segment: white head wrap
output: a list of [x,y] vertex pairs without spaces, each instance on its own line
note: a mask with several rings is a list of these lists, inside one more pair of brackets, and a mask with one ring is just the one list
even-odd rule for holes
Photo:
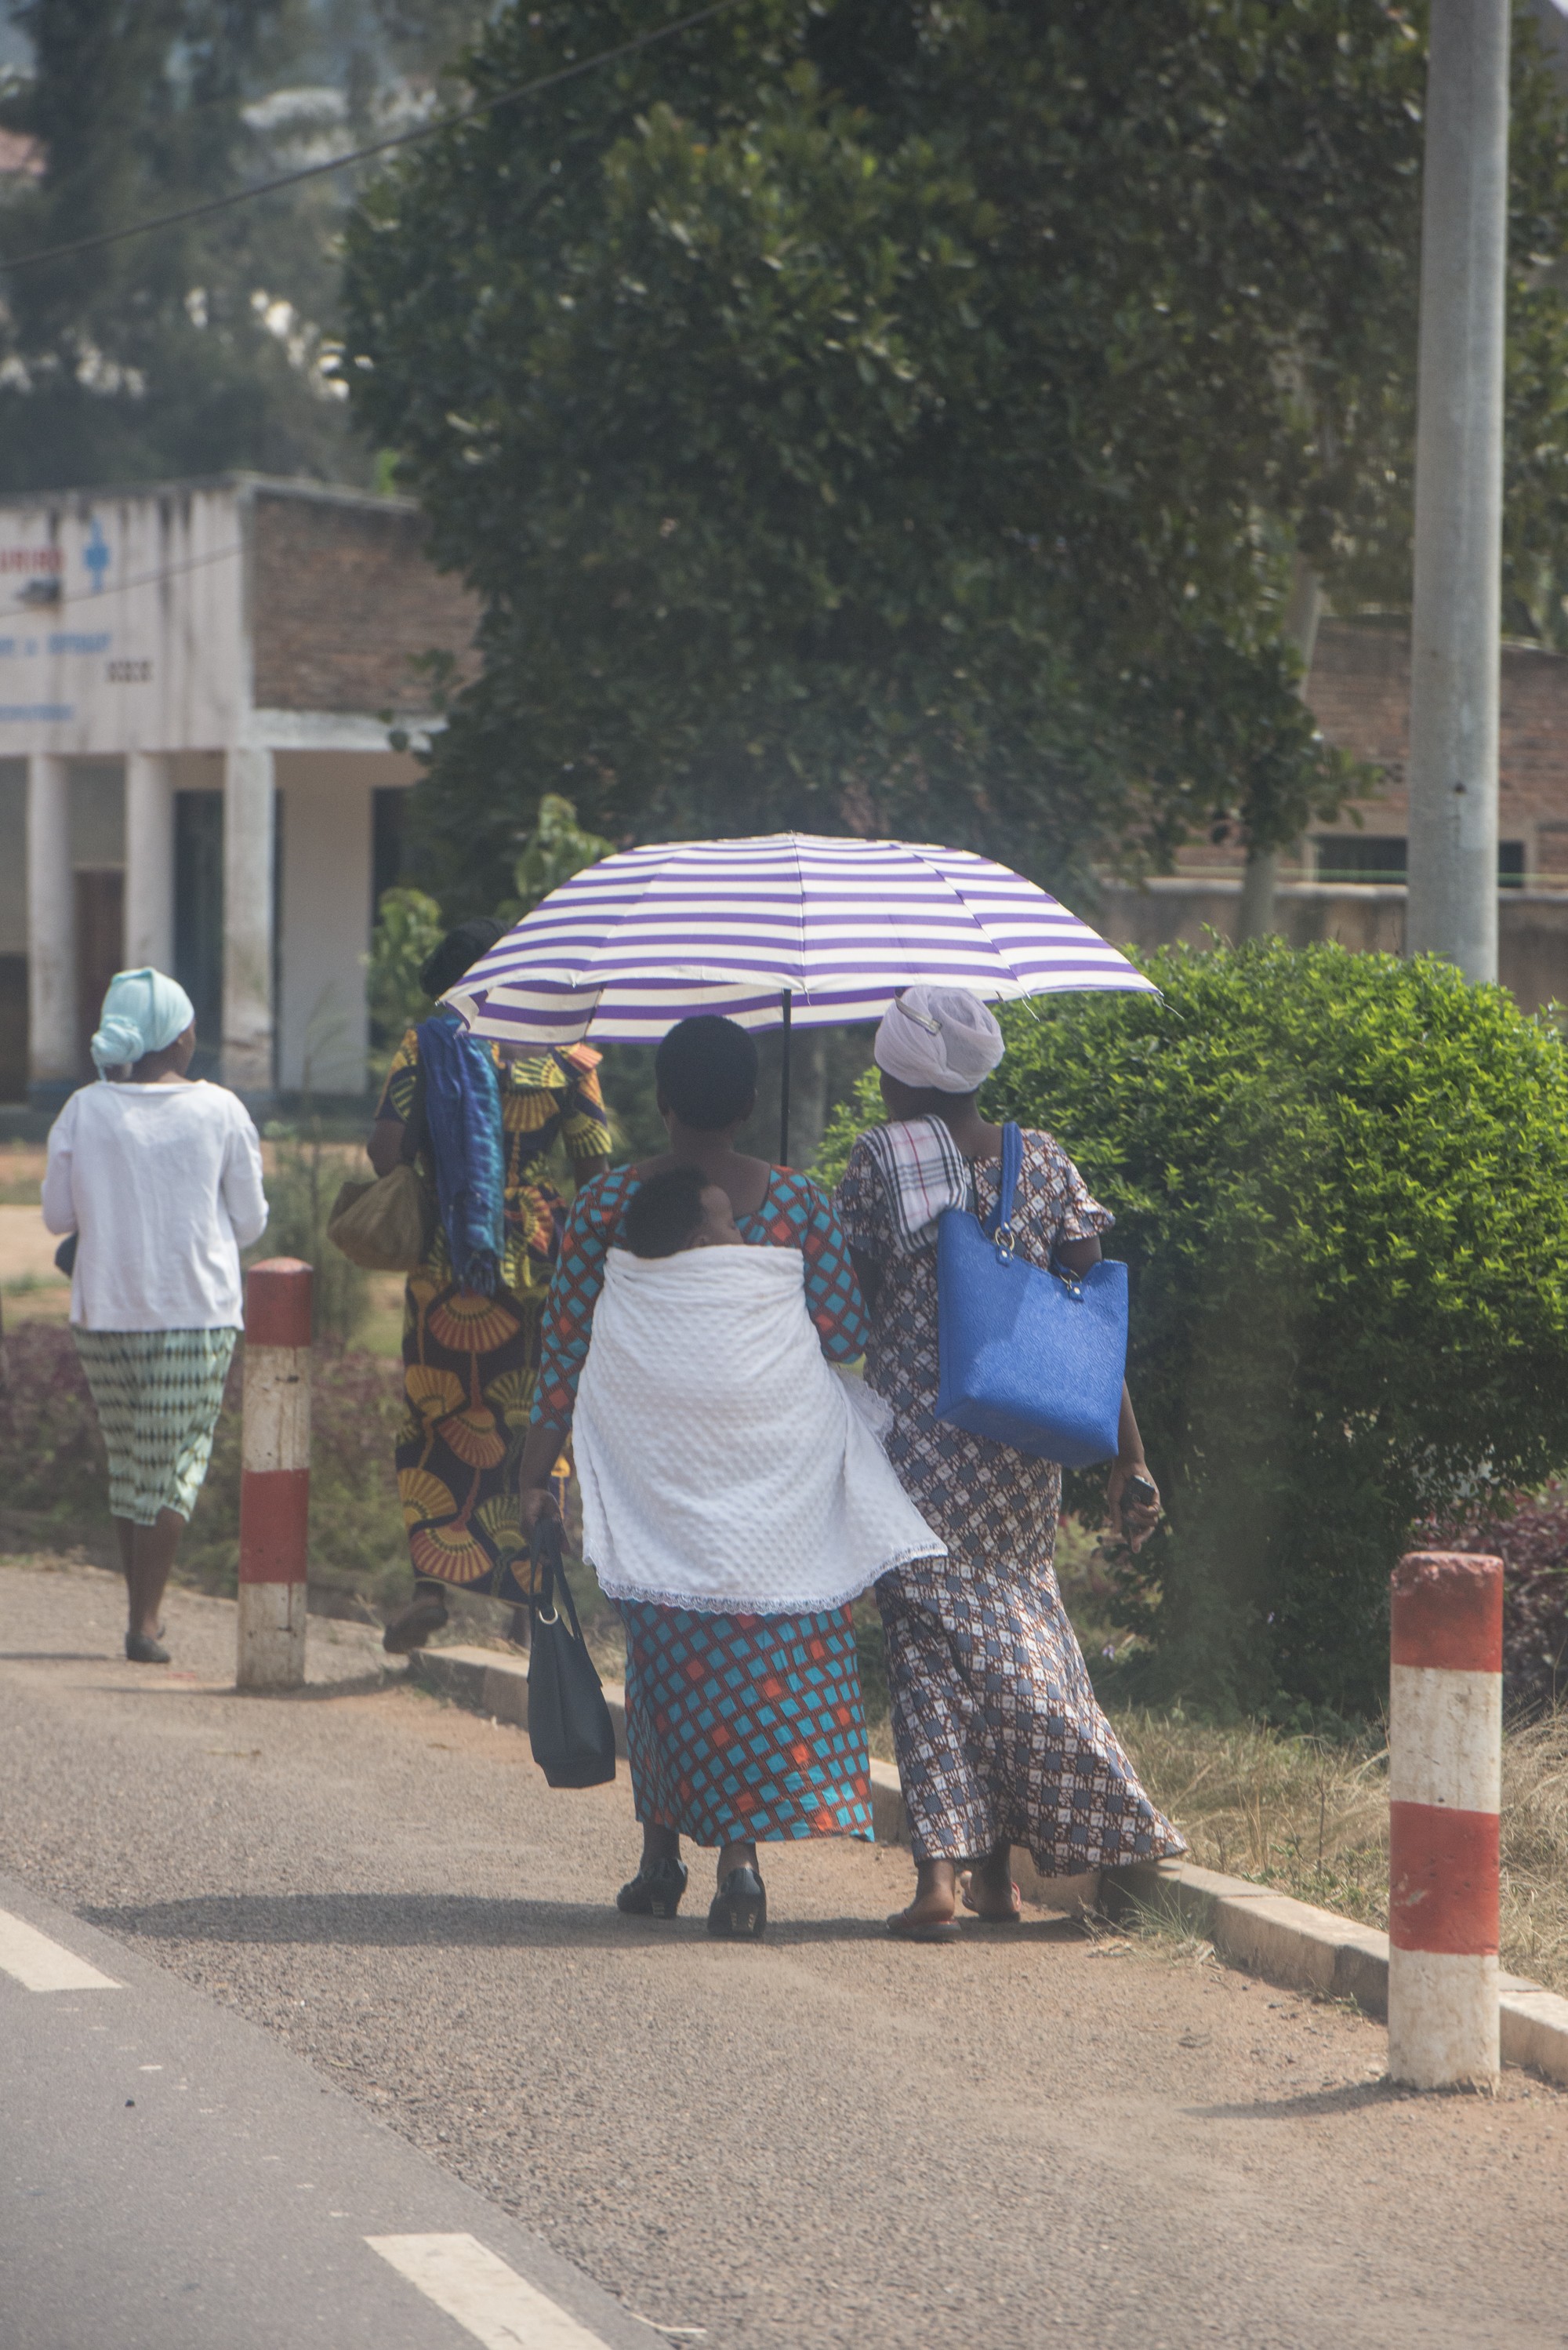
[[150,967],[116,973],[104,998],[99,1027],[90,1041],[90,1055],[99,1071],[133,1063],[147,1054],[166,1048],[191,1025],[195,1016],[190,997],[177,981]]
[[894,1002],[877,1030],[873,1051],[875,1064],[896,1080],[917,1089],[934,1089],[957,1095],[974,1091],[1003,1058],[1004,1042],[999,1024],[988,1008],[969,991],[920,984],[910,987]]

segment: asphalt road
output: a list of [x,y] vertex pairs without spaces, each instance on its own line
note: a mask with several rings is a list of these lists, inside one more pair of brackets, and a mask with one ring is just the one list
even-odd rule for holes
[[[0,1868],[144,1965],[148,1960],[258,2026],[633,2313],[716,2350],[891,2350],[961,2341],[1010,2350],[1069,2340],[1095,2350],[1243,2343],[1251,2350],[1384,2350],[1568,2344],[1562,2243],[1568,2098],[1516,2073],[1499,2099],[1409,2097],[1388,2089],[1378,2026],[1258,1984],[1171,1944],[1098,1940],[1036,1913],[1015,1935],[972,1929],[956,1948],[891,1944],[880,1919],[906,1894],[908,1856],[848,1845],[791,1847],[765,1856],[775,1927],[760,1950],[711,1943],[703,1932],[706,1864],[674,1928],[619,1919],[609,1902],[636,1852],[628,1786],[553,1794],[534,1772],[524,1739],[384,1679],[364,1635],[312,1621],[316,1685],[291,1699],[234,1696],[232,1610],[176,1594],[169,1671],[119,1662],[117,1586],[95,1570],[0,1567]],[[116,2258],[89,2224],[72,2246],[78,2270]],[[130,2350],[95,2327],[82,2350]],[[82,2146],[83,2177],[111,2150]],[[333,2350],[379,2339],[339,2331]]]
[[663,2337],[635,2320],[497,2210],[419,2154],[265,2034],[132,1951],[0,1877],[0,2108],[6,2119],[0,2164],[0,2338],[9,2350],[295,2350],[373,2343],[376,2350],[461,2350],[477,2338],[497,2350],[659,2350]]

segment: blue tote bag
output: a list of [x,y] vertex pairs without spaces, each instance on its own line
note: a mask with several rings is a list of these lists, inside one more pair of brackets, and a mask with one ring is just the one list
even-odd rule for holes
[[938,1261],[940,1383],[936,1417],[951,1425],[1075,1469],[1116,1457],[1128,1324],[1127,1267],[1102,1260],[1081,1277],[1047,1272],[1016,1253],[1012,1219],[1023,1160],[1021,1128],[1012,1122],[1004,1126],[998,1213],[987,1225],[967,1210],[947,1209],[939,1218]]

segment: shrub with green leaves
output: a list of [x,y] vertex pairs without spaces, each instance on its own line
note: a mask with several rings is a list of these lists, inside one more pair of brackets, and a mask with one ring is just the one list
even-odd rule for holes
[[[1003,1012],[1009,1055],[981,1098],[987,1112],[1054,1132],[1118,1222],[1106,1247],[1132,1269],[1130,1384],[1168,1521],[1119,1578],[1117,1616],[1150,1643],[1116,1670],[1128,1695],[1283,1716],[1321,1706],[1348,1714],[1377,1706],[1386,1689],[1387,1575],[1415,1524],[1536,1485],[1568,1461],[1568,1057],[1552,1024],[1522,1014],[1504,990],[1469,987],[1449,965],[1270,942],[1234,951],[1162,951],[1147,963],[1162,996],[1085,995]],[[868,1089],[830,1128],[818,1168],[834,1174],[873,1101]],[[1103,1476],[1091,1471],[1068,1487],[1080,1515],[1103,1508]]]
[[368,968],[368,994],[372,1036],[372,1069],[379,1083],[383,1078],[408,1027],[428,1016],[431,1006],[420,983],[419,972],[444,935],[446,925],[438,901],[416,888],[400,886],[385,890],[379,898]]

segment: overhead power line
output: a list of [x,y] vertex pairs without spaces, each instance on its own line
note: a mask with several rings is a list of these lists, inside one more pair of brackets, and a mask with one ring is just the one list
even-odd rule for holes
[[595,55],[562,67],[507,91],[451,111],[416,128],[387,137],[332,159],[144,221],[10,258],[0,256],[0,271],[15,271],[77,255],[209,216],[306,182],[323,177],[478,119],[679,35],[739,5],[739,0],[711,0],[708,5]]

